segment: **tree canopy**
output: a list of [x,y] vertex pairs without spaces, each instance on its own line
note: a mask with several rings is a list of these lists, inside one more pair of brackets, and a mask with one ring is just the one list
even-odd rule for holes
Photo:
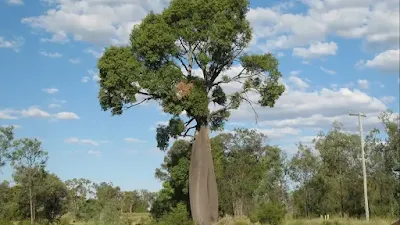
[[[157,129],[158,148],[167,149],[169,137],[186,136],[189,130],[208,123],[212,130],[221,129],[230,115],[230,111],[238,108],[243,101],[252,104],[254,100],[248,97],[247,93],[256,93],[260,95],[257,103],[263,106],[273,107],[275,102],[284,91],[284,86],[278,82],[282,75],[279,71],[277,59],[269,53],[259,55],[245,52],[252,38],[250,25],[246,18],[249,5],[249,0],[213,0],[209,1],[201,0],[172,0],[168,8],[158,14],[151,12],[142,20],[141,24],[134,26],[130,36],[130,44],[126,46],[112,46],[106,49],[98,64],[100,76],[100,83],[99,100],[103,110],[111,110],[112,115],[120,115],[127,109],[146,101],[155,100],[162,106],[163,111],[172,115],[168,126],[162,126]],[[227,94],[221,85],[234,82],[242,86],[240,90]],[[234,65],[241,65],[241,72],[229,77],[226,72]],[[210,111],[209,106],[210,102],[218,105],[217,110]],[[185,112],[189,120],[184,122],[180,115]]]

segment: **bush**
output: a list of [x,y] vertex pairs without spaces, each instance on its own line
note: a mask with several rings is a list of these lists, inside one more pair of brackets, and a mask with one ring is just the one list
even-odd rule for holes
[[251,220],[254,222],[259,222],[263,224],[274,225],[282,225],[285,217],[285,209],[284,205],[277,203],[278,204],[270,203],[263,203],[259,205],[251,215]]
[[230,216],[227,216],[221,219],[216,223],[213,225],[258,225],[253,223],[252,223],[250,219],[246,217],[240,217],[234,218]]
[[14,225],[14,223],[6,219],[4,219],[0,218],[0,224],[3,225]]
[[159,221],[157,221],[156,225],[194,225],[193,221],[189,219],[189,213],[187,212],[186,205],[182,204],[183,203],[178,203],[178,205],[174,208],[173,208],[171,212],[161,217]]

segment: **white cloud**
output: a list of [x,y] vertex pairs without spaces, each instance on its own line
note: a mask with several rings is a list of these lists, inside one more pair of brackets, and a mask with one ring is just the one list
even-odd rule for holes
[[7,0],[7,3],[10,5],[22,5],[25,3],[21,0]]
[[64,140],[65,143],[76,144],[83,144],[88,145],[99,146],[99,142],[89,139],[81,139],[74,137],[69,138]]
[[270,139],[275,139],[284,137],[289,135],[298,135],[302,132],[301,131],[300,129],[296,129],[289,127],[286,127],[282,128],[264,129],[253,129],[267,136],[269,140]]
[[1,36],[0,37],[0,48],[7,48],[12,49],[17,52],[19,52],[20,48],[25,42],[24,38],[20,37],[15,37],[14,39],[10,40],[6,40],[5,37]]
[[391,96],[384,96],[380,98],[380,102],[381,101],[386,104],[388,104],[393,102],[397,99],[395,97]]
[[92,76],[92,80],[96,82],[100,80],[99,73],[97,72],[92,71],[94,70],[88,70],[88,74]]
[[101,52],[94,50],[90,48],[87,49],[83,52],[89,54],[90,54],[94,57],[96,58],[100,58],[103,54],[103,52]]
[[47,112],[42,110],[35,106],[33,106],[25,110],[23,110],[19,113],[24,117],[28,117],[41,118],[49,118],[51,115]]
[[40,54],[47,57],[54,58],[58,58],[62,57],[62,54],[58,53],[59,52],[51,53],[41,50],[42,51],[39,51]]
[[16,125],[12,124],[14,125],[1,125],[0,127],[7,128],[7,127],[11,127],[11,126],[15,129],[19,129],[23,127],[20,125]]
[[124,138],[125,143],[126,142],[135,143],[146,143],[146,141],[135,138]]
[[325,43],[319,42],[315,42],[317,43],[313,43],[307,48],[294,48],[293,51],[293,55],[298,57],[307,59],[324,57],[325,56],[329,56],[336,55],[338,48],[337,44],[334,42]]
[[295,76],[290,76],[288,79],[290,83],[293,83],[297,88],[301,89],[305,89],[309,87],[309,84],[304,81],[300,78]]
[[86,83],[91,79],[87,76],[86,76],[82,78],[81,81],[81,82]]
[[73,64],[79,64],[81,62],[79,58],[71,58],[70,60],[69,58],[69,62]]
[[[346,122],[345,125],[355,128],[357,124],[348,119],[347,111],[362,111],[368,115],[366,125],[366,129],[380,124],[378,116],[381,112],[387,109],[385,103],[358,90],[351,90],[347,88],[341,88],[337,90],[332,90],[327,88],[323,88],[318,91],[308,91],[289,88],[278,100],[274,108],[263,108],[257,105],[253,105],[258,114],[258,120],[260,129],[264,129],[265,127],[298,128],[308,127],[313,128],[319,127],[327,128],[336,120],[342,122]],[[246,121],[254,121],[253,117],[249,115],[254,112],[248,104],[242,104],[238,110],[232,112],[231,121],[239,122]],[[256,102],[259,97],[255,95],[251,101]]]
[[100,156],[101,155],[101,151],[89,150],[88,153],[90,155]]
[[63,44],[69,42],[69,40],[65,32],[61,31],[56,31],[58,32],[54,33],[50,39],[46,38],[41,38],[41,42],[48,42],[59,43]]
[[290,13],[290,8],[275,7],[255,8],[249,11],[248,18],[251,22],[254,32],[254,40],[252,42],[256,48],[269,51],[276,49],[288,49],[288,48],[305,46],[318,41],[325,41],[328,35],[351,39],[363,39],[367,45],[373,47],[394,47],[398,48],[400,33],[399,4],[397,0],[382,0],[378,2],[370,0],[344,1],[346,0],[304,0],[299,2],[305,4],[307,10],[306,13]]
[[299,70],[294,70],[296,71],[291,71],[290,74],[292,76],[296,76],[300,74],[302,72]]
[[55,88],[44,88],[46,89],[42,89],[42,91],[47,93],[50,94],[54,94],[59,92],[59,89]]
[[325,68],[321,66],[320,69],[324,72],[328,74],[333,75],[337,73],[333,70],[330,70]]
[[370,87],[370,83],[369,81],[364,79],[365,80],[358,80],[357,82],[359,87],[363,89],[368,89]]
[[52,103],[48,105],[48,108],[58,108],[62,106],[59,104]]
[[76,114],[72,112],[59,112],[54,115],[55,118],[61,120],[76,120],[81,118]]
[[169,0],[137,1],[119,0],[114,1],[108,0],[82,0],[78,2],[73,0],[52,1],[51,8],[39,16],[23,18],[22,23],[28,24],[30,27],[42,29],[50,33],[64,32],[73,39],[77,41],[86,41],[94,43],[109,44],[125,44],[128,40],[130,31],[134,24],[139,23],[144,16],[150,11],[160,12],[169,2]]
[[381,71],[385,73],[391,73],[396,74],[398,75],[400,71],[400,52],[399,48],[394,50],[388,50],[384,52],[380,53],[373,58],[375,59],[365,61],[361,60],[356,63],[356,67],[364,67],[376,69]]
[[6,109],[4,110],[0,110],[0,119],[3,120],[14,120],[19,118],[15,115],[15,111],[14,110]]

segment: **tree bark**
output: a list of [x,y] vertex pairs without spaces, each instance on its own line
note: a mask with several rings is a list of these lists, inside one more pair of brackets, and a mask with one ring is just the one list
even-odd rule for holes
[[208,127],[204,124],[197,132],[196,130],[195,138],[192,149],[189,173],[189,192],[191,212],[194,220],[197,225],[211,225],[212,222],[218,220],[218,199],[216,179],[211,152],[211,147]]
[[32,190],[32,186],[33,185],[29,184],[29,192],[30,208],[30,224],[33,225],[35,224],[34,213],[33,201]]

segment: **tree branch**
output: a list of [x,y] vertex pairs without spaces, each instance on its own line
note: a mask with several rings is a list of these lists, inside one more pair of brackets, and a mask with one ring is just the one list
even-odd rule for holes
[[185,122],[185,126],[189,125],[195,118],[194,117],[189,120],[190,121]]
[[193,129],[196,128],[197,125],[194,125],[194,126],[187,128],[183,136],[184,137],[188,136],[192,136],[193,137],[192,135],[188,135],[188,132]]
[[246,93],[245,94],[247,98],[242,97],[242,99],[249,103],[249,104],[251,107],[255,115],[256,124],[258,124],[258,114],[254,107],[253,108],[253,103],[248,99],[247,99],[248,97]]
[[123,110],[126,110],[138,105],[139,105],[145,102],[153,99],[153,97],[149,97],[137,103],[129,105],[130,106],[125,106],[125,109]]

